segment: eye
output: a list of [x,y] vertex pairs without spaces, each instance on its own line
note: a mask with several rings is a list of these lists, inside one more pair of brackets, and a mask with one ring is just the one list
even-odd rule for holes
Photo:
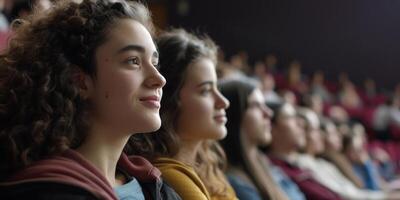
[[211,93],[212,92],[212,88],[210,87],[205,87],[201,89],[200,92],[202,95],[207,95]]
[[132,65],[139,65],[140,63],[140,61],[138,57],[131,57],[127,59],[126,62],[127,64]]

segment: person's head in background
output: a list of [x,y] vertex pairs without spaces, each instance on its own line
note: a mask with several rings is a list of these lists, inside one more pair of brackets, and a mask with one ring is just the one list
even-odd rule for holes
[[308,93],[303,95],[301,100],[300,105],[304,106],[309,108],[319,116],[323,116],[323,100],[320,95],[313,93]]
[[272,125],[272,131],[271,131],[273,139],[271,143],[270,148],[271,153],[283,156],[289,156],[294,153],[299,149],[304,147],[306,143],[304,130],[301,129],[299,121],[297,117],[296,110],[294,106],[288,103],[284,103],[280,104],[267,104],[272,110],[274,114],[271,119]]
[[[207,37],[198,37],[181,29],[176,29],[162,34],[156,39],[160,54],[160,73],[167,79],[167,83],[163,89],[165,98],[161,99],[161,107],[160,114],[162,121],[162,125],[160,129],[153,134],[149,135],[145,134],[142,138],[132,138],[132,146],[140,145],[137,149],[151,160],[161,157],[167,157],[179,160],[193,167],[207,187],[211,195],[221,192],[221,184],[217,180],[225,180],[223,173],[207,173],[210,171],[214,172],[219,170],[219,166],[224,163],[224,159],[219,157],[224,153],[216,141],[222,139],[226,136],[227,132],[225,125],[226,121],[225,110],[229,105],[228,101],[219,91],[217,87],[216,62],[216,58],[217,48],[213,41]],[[181,155],[189,152],[194,156],[189,158]],[[142,140],[143,142],[136,142],[136,140]],[[210,151],[210,146],[214,149]]]
[[265,62],[266,68],[268,73],[272,73],[276,71],[277,69],[278,60],[276,55],[272,53],[271,53],[267,55],[266,56],[264,62]]
[[297,113],[300,121],[301,127],[305,132],[306,144],[304,149],[304,153],[315,156],[320,154],[323,152],[325,147],[322,139],[320,127],[320,121],[316,113],[311,110],[311,109],[303,107],[301,107],[297,109]]
[[266,74],[267,74],[266,66],[264,62],[260,61],[256,61],[254,65],[253,73],[256,78],[262,79],[262,77]]
[[287,75],[289,86],[295,85],[301,82],[302,81],[301,78],[301,64],[298,60],[294,60],[289,63],[287,71]]
[[[261,146],[265,146],[269,144],[271,140],[271,128],[270,119],[272,116],[272,111],[265,104],[261,91],[252,82],[244,80],[226,80],[228,81],[223,81],[219,84],[222,94],[230,101],[230,106],[227,110],[227,117],[228,121],[227,124],[228,136],[223,140],[221,142],[225,147],[228,158],[231,162],[230,163],[234,165],[240,165],[245,158],[243,158],[243,154],[247,152],[251,147],[254,150]],[[232,147],[239,147],[237,148],[230,148]]]
[[[0,57],[0,66],[9,66],[2,69],[0,75],[1,79],[0,118],[2,122],[0,128],[2,132],[0,140],[2,149],[0,158],[10,160],[6,162],[1,162],[1,172],[19,169],[33,162],[62,152],[67,149],[77,149],[83,146],[95,144],[100,141],[105,143],[113,141],[122,145],[113,147],[122,149],[131,134],[142,132],[156,131],[161,125],[158,109],[154,106],[150,108],[145,100],[151,95],[161,96],[165,79],[157,72],[158,52],[152,39],[153,25],[147,8],[138,2],[85,1],[80,4],[64,1],[53,8],[34,15],[32,19],[22,20],[10,41],[8,49]],[[94,149],[106,148],[99,144]]]
[[316,85],[320,86],[324,86],[325,81],[324,72],[322,70],[318,70],[314,72],[311,79],[311,83],[312,87],[313,85],[318,86]]
[[369,159],[369,156],[366,147],[366,143],[365,128],[359,123],[355,123],[350,126],[350,130],[349,134],[345,135],[343,139],[343,151],[350,161],[354,163],[362,163]]
[[249,67],[248,59],[248,55],[246,51],[242,50],[236,53],[237,54],[232,55],[229,61],[229,62],[234,69],[242,72],[243,73],[247,74],[249,73],[251,69]]
[[269,92],[274,90],[275,88],[275,81],[273,76],[272,75],[272,74],[267,73],[265,74],[264,75],[260,77],[261,86],[261,90],[264,92]]
[[[251,169],[255,169],[249,159],[258,153],[259,149],[258,148],[268,145],[271,140],[271,128],[270,119],[273,113],[265,104],[264,98],[260,90],[250,81],[246,79],[240,80],[230,80],[222,81],[219,85],[222,94],[230,101],[230,105],[226,112],[228,121],[227,124],[228,135],[225,139],[221,141],[227,156],[229,166],[243,170],[250,178],[259,191],[265,191],[257,181],[257,174]],[[268,196],[268,194],[263,194],[263,196]]]
[[342,144],[342,135],[338,130],[336,125],[329,119],[324,119],[322,122],[322,128],[323,136],[325,144],[325,152],[330,151],[337,152],[341,152],[342,150],[343,145]]

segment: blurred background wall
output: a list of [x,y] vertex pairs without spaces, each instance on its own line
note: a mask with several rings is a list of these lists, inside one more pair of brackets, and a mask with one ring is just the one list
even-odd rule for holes
[[310,73],[318,69],[323,70],[328,78],[335,79],[340,71],[347,72],[353,81],[360,84],[362,80],[368,77],[375,79],[378,86],[392,89],[398,81],[400,69],[400,0],[384,0],[380,1],[372,0],[306,0],[300,1],[278,0],[154,0],[149,2],[150,7],[153,11],[157,23],[162,27],[170,25],[208,33],[222,48],[228,56],[242,50],[247,51],[251,62],[262,58],[268,53],[276,53],[281,62],[279,66],[283,69],[289,60],[296,59],[302,63],[304,72]]

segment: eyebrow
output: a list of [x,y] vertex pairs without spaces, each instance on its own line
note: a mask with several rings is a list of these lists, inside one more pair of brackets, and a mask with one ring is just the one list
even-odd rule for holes
[[[144,47],[139,45],[129,45],[125,46],[117,51],[117,55],[118,54],[128,51],[136,51],[141,53],[145,53],[146,51]],[[153,57],[158,58],[159,58],[159,53],[156,51],[154,51],[152,55]]]
[[199,87],[198,88],[203,86],[206,85],[212,85],[215,83],[212,81],[206,81],[202,82],[195,87]]

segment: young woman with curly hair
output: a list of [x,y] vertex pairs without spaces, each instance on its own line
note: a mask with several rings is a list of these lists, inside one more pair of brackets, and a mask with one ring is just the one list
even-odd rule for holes
[[147,8],[141,4],[134,2],[99,0],[85,0],[81,3],[63,1],[52,8],[15,23],[15,32],[6,50],[0,57],[0,147],[0,199],[121,199],[128,198],[143,199],[179,199],[173,190],[164,185],[160,177],[160,171],[154,167],[145,158],[138,156],[127,157],[123,150],[130,136],[136,133],[152,132],[160,128],[161,122],[159,115],[160,101],[165,80],[157,70],[158,60],[158,52],[152,38],[152,24]]
[[[216,61],[216,53],[217,47],[208,37],[200,38],[181,29],[164,33],[156,39],[160,54],[160,73],[168,80],[164,88],[164,95],[168,97],[161,100],[161,107],[160,114],[162,121],[161,129],[152,134],[135,135],[130,142],[135,149],[140,149],[140,154],[145,155],[162,171],[163,177],[176,191],[184,200],[233,199],[237,199],[233,189],[228,183],[222,169],[225,163],[224,153],[217,141],[226,136],[226,124],[225,110],[230,103],[221,94],[217,88]],[[146,144],[137,148],[136,144]]]

